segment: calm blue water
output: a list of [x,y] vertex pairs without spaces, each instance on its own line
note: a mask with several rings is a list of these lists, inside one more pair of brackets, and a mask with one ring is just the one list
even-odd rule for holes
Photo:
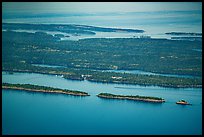
[[[124,73],[136,74],[145,75],[157,75],[162,76],[173,77],[188,78],[202,78],[198,76],[188,75],[183,75],[169,74],[155,73],[139,70],[94,70],[96,71],[109,72]],[[34,66],[46,67],[53,68],[67,68],[64,66],[48,65],[42,64],[31,64]]]
[[[33,73],[19,73],[9,74],[5,72],[2,72],[2,81],[12,83],[26,83],[70,89],[88,92],[92,96],[84,97],[75,97],[68,95],[62,95],[39,93],[35,93],[23,91],[11,90],[2,90],[2,133],[5,134],[119,134],[174,134],[202,134],[202,92],[201,88],[196,89],[192,88],[179,89],[155,87],[155,86],[146,87],[130,85],[114,84],[106,84],[94,83],[86,81],[73,81],[50,75],[37,74]],[[162,104],[155,104],[131,101],[102,99],[94,96],[101,92],[107,92],[117,94],[139,95],[156,96],[165,98],[166,102]],[[193,104],[192,106],[184,106],[176,105],[175,102],[183,98]]]
[[169,77],[173,77],[188,78],[202,78],[198,76],[188,75],[183,75],[169,74],[156,73],[144,71],[138,70],[104,70],[104,72],[110,72],[125,73],[135,74],[148,75],[156,75]]
[[63,66],[51,65],[39,64],[38,64],[31,64],[34,66],[46,67],[51,68],[67,68]]
[[[27,83],[83,91],[87,92],[92,96],[86,97],[75,97],[67,95],[63,95],[36,93],[13,90],[2,90],[2,133],[5,134],[118,134],[116,135],[125,134],[150,134],[168,134],[172,135],[179,134],[193,135],[202,134],[202,88],[195,89],[191,88],[180,89],[164,88],[154,86],[146,87],[129,85],[92,83],[87,81],[73,81],[54,76],[38,74],[20,73],[8,74],[2,71],[2,81],[10,83]],[[145,30],[145,35],[150,35],[154,38],[168,38],[164,33],[173,31],[186,32],[202,32],[202,11],[183,12],[175,11],[170,12],[151,12],[115,13],[102,15],[98,14],[92,15],[83,14],[77,15],[43,15],[39,16],[22,15],[21,11],[17,16],[4,14],[2,20],[4,22],[37,23],[56,24],[76,24],[89,25],[103,27],[117,27],[124,28],[141,29]],[[95,96],[101,92],[107,92],[117,94],[156,96],[164,98],[166,102],[162,104],[155,104],[139,102],[119,100],[111,100],[101,99]],[[97,33],[96,37],[133,37],[133,34],[105,33]],[[181,99],[187,100],[194,105],[191,106],[181,106],[174,103]],[[78,39],[78,37],[74,37],[74,41]],[[48,34],[55,34],[53,31]]]
[[[68,14],[38,14],[34,16],[29,14],[23,15],[18,13],[9,15],[7,14],[3,14],[2,21],[12,23],[32,23],[55,24],[74,24],[89,25],[103,27],[124,28],[141,29],[145,30],[144,35],[150,35],[154,38],[171,38],[163,33],[175,31],[173,32],[195,32],[202,33],[202,11],[198,10],[194,11],[171,11],[149,12],[135,12],[113,13],[107,13],[103,14],[99,13],[92,13],[86,14],[88,13]],[[98,33],[93,36],[86,36],[87,38],[92,37],[127,37],[140,36],[140,34],[135,34],[109,33]],[[74,39],[85,38],[81,36],[79,37],[80,38],[76,37],[70,39]]]

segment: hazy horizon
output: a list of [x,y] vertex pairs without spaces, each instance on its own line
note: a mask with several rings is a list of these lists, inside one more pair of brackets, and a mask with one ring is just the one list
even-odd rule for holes
[[94,26],[105,27],[117,27],[139,29],[143,29],[149,32],[154,32],[158,30],[161,32],[173,31],[194,32],[202,32],[202,2],[2,2],[2,23],[31,23],[54,24],[77,24]]
[[41,13],[81,13],[79,12],[88,13],[97,13],[104,12],[102,13],[109,12],[145,12],[166,11],[196,11],[194,10],[202,11],[202,2],[3,2],[2,5],[2,10],[4,14],[11,13]]

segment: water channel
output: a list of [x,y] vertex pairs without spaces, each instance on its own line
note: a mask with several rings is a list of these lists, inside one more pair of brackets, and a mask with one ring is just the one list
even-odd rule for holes
[[[77,97],[69,95],[62,95],[38,93],[14,90],[2,90],[2,133],[5,134],[68,134],[84,134],[115,134],[119,135],[126,134],[135,134],[140,135],[147,134],[151,135],[158,134],[202,134],[202,88],[166,88],[154,86],[145,87],[136,85],[112,84],[105,84],[86,81],[77,81],[69,80],[53,75],[48,75],[33,73],[15,73],[11,74],[7,72],[2,72],[2,82],[26,84],[32,84],[55,87],[66,89],[78,90],[87,92],[92,96],[84,97]],[[102,99],[95,96],[101,92],[106,92],[115,94],[134,95],[156,96],[164,98],[167,102],[160,104],[149,103],[124,100],[116,100]],[[180,98],[192,103],[192,106],[184,106],[175,104]]]

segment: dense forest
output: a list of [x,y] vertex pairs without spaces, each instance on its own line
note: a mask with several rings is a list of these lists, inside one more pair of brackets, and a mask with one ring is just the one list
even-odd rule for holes
[[179,32],[168,32],[164,34],[171,35],[183,35],[196,36],[202,36],[202,33],[193,33]]
[[124,97],[135,98],[148,99],[160,100],[164,100],[162,98],[158,97],[142,96],[136,95],[132,96],[134,95],[118,95],[107,93],[100,93],[96,96],[101,96],[114,97]]
[[112,99],[124,99],[128,100],[143,101],[148,102],[161,103],[166,101],[162,98],[158,97],[145,96],[133,95],[135,96],[131,95],[118,95],[107,93],[101,93],[97,95],[98,97]]
[[[96,70],[105,70],[109,69],[122,70],[140,70],[157,73],[170,74],[177,74],[197,76],[202,76],[202,52],[198,51],[202,49],[202,41],[169,40],[165,39],[152,39],[130,38],[101,38],[81,39],[77,41],[60,41],[60,38],[40,32],[32,33],[8,31],[2,31],[2,64],[3,70],[8,71],[36,72],[40,73],[64,75],[64,78],[71,79],[82,80],[86,79],[91,81],[100,82],[108,82],[128,84],[154,85],[170,87],[200,87],[202,84],[201,78],[187,79],[189,78],[178,78],[159,76],[153,76],[130,74],[126,74],[109,72],[93,71]],[[31,64],[39,64],[63,66],[65,68],[47,68],[38,66],[34,66]]]
[[[71,93],[69,94],[80,95],[84,95],[89,96],[89,94],[85,92],[72,90],[63,89],[50,87],[45,86],[41,86],[29,84],[14,84],[6,83],[2,83],[2,86],[6,88],[15,88],[13,89],[18,88],[22,88],[26,90],[30,89],[35,91],[36,90],[51,91],[62,91],[63,94],[63,91],[64,92],[68,94]],[[61,93],[61,92],[55,92],[57,93]]]

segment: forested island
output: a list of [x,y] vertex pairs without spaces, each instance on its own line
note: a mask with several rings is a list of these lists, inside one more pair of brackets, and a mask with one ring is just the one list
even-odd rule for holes
[[70,90],[64,89],[54,88],[45,86],[41,86],[29,84],[14,84],[6,83],[2,83],[2,88],[5,89],[9,89],[22,90],[36,92],[51,93],[64,94],[78,96],[89,96],[89,94],[85,92],[79,91]]
[[193,37],[195,36],[187,37],[188,36],[184,37],[185,36],[181,37],[180,36],[178,37],[171,37],[172,40],[189,40],[193,41],[197,40],[202,41],[202,37]]
[[124,99],[128,100],[141,101],[147,102],[158,103],[162,103],[166,101],[162,98],[156,97],[144,96],[134,95],[136,96],[128,95],[118,95],[107,93],[101,93],[97,95],[98,97],[110,99]]
[[202,36],[202,33],[198,33],[186,32],[168,32],[164,34],[171,35],[183,35],[196,36]]
[[[159,86],[177,88],[198,88],[202,87],[202,52],[196,51],[202,49],[202,41],[185,41],[187,40],[178,41],[163,39],[150,39],[128,38],[99,38],[81,39],[77,41],[59,41],[60,35],[54,36],[41,32],[32,33],[22,32],[15,32],[11,29],[21,26],[31,28],[31,26],[27,24],[4,24],[12,31],[2,31],[2,70],[12,72],[23,72],[59,75],[66,79],[77,80],[86,80],[94,82],[125,84],[130,84],[146,86]],[[170,77],[155,75],[149,75],[133,74],[109,72],[105,72],[101,70],[140,70],[155,73],[183,75],[192,75],[192,78]],[[34,27],[39,30],[43,28],[49,30],[54,26],[58,28],[62,25],[57,24],[48,26],[39,24]],[[35,66],[32,64],[38,64],[54,66],[63,66],[61,67],[47,67]],[[76,25],[75,26],[88,29],[90,30],[92,27]]]

